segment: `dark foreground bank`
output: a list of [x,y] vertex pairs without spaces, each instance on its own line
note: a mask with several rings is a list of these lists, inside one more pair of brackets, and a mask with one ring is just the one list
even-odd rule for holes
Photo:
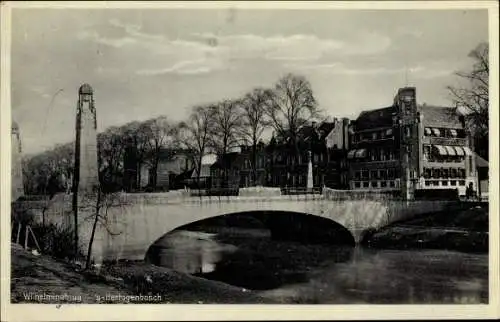
[[195,277],[168,269],[143,263],[119,263],[101,268],[99,272],[84,272],[79,270],[77,266],[59,261],[47,256],[40,255],[36,256],[17,246],[11,246],[11,303],[85,303],[89,304],[100,303],[172,303],[195,304],[222,303],[226,304],[249,303],[272,303],[272,299],[265,299],[258,296],[252,291],[218,282]]
[[387,226],[367,236],[363,242],[367,246],[375,248],[398,249],[435,249],[452,250],[466,252],[488,253],[489,210],[487,204],[481,204],[454,211],[444,211],[422,216],[409,220],[397,222]]

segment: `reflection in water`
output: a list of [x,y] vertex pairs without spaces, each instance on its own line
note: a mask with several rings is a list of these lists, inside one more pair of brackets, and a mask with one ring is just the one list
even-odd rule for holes
[[171,268],[175,270],[191,274],[204,273],[208,273],[214,271],[217,263],[221,258],[223,254],[227,254],[233,252],[237,249],[235,246],[218,243],[215,239],[216,234],[179,230],[171,233],[165,236],[152,246],[147,255],[148,260],[155,265],[167,267]]
[[284,303],[348,303],[423,304],[451,303],[460,304],[488,303],[488,254],[470,254],[448,251],[424,250],[375,250],[358,247],[354,248],[324,245],[305,245],[293,242],[282,242],[273,240],[267,235],[256,232],[253,237],[247,229],[246,233],[210,233],[187,231],[175,231],[167,235],[148,251],[148,259],[156,265],[164,266],[188,273],[259,291],[262,296],[279,300]]

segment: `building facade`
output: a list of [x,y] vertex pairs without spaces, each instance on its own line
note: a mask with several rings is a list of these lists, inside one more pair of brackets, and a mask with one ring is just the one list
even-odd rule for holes
[[268,176],[267,185],[277,187],[306,188],[307,182],[309,160],[311,160],[313,172],[313,187],[318,188],[325,186],[336,189],[348,189],[347,172],[347,163],[346,159],[349,143],[349,119],[335,119],[319,124],[315,122],[299,130],[296,149],[286,138],[272,138],[267,148],[267,156]]
[[189,151],[173,149],[163,148],[158,151],[158,163],[156,169],[150,164],[142,164],[140,169],[141,173],[141,188],[148,188],[154,190],[166,191],[175,188],[176,184],[176,180],[179,175],[194,168],[194,162]]
[[413,86],[399,89],[392,106],[374,110],[362,112],[351,125],[351,149],[348,153],[349,167],[349,188],[355,190],[373,190],[397,193],[405,199],[414,199],[416,194],[439,190],[453,190],[464,196],[466,188],[470,186],[477,190],[477,178],[471,136],[466,130],[464,118],[453,108],[422,105],[417,105],[416,90]]
[[[254,152],[252,146],[240,146],[241,163],[239,171],[240,179],[239,187],[261,186],[265,186],[267,178],[268,173],[267,160],[266,147],[264,143],[260,142],[256,147]],[[255,160],[253,155],[255,152]]]

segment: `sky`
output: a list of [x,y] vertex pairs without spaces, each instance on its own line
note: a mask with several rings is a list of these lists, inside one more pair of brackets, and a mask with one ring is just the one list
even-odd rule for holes
[[457,82],[454,72],[469,69],[473,62],[467,54],[481,42],[488,40],[488,18],[486,10],[314,10],[196,9],[16,9],[12,10],[12,57],[11,61],[12,117],[20,125],[23,153],[36,153],[73,140],[78,87],[87,82],[94,88],[98,131],[129,122],[165,115],[174,121],[185,120],[193,106],[242,96],[256,87],[272,87],[284,74],[291,73],[305,76],[310,82],[319,107],[329,116],[355,118],[362,111],[391,105],[397,89],[406,85],[417,87],[417,102],[438,105],[452,105],[446,87]]

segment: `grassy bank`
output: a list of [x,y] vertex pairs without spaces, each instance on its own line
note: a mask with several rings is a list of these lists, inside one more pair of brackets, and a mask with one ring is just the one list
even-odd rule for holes
[[[13,244],[11,248],[11,303],[85,303],[89,304],[98,303],[181,303],[185,304],[220,303],[269,303],[270,300],[261,298],[251,291],[222,283],[199,278],[167,269],[143,263],[117,263],[103,267],[98,271],[88,272],[80,271],[77,266],[56,260],[50,257],[41,255],[36,256]],[[149,299],[129,297],[135,295],[151,295]],[[59,296],[56,300],[53,296]]]
[[430,249],[445,249],[472,252],[484,253],[488,252],[488,228],[489,224],[488,207],[484,206],[481,207],[476,206],[454,211],[445,211],[422,216],[413,219],[395,223],[381,229],[368,238],[365,242],[368,246],[376,248],[413,249],[417,248],[421,249],[425,248]]

